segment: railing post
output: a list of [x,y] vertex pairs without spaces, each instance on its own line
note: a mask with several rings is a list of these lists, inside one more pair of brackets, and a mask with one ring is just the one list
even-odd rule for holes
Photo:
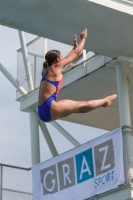
[[[86,59],[86,51],[87,50],[83,49],[83,61],[87,60]],[[86,63],[85,61],[84,66],[85,68]]]
[[19,32],[19,36],[21,45],[23,58],[24,62],[25,70],[28,84],[29,90],[30,91],[34,90],[34,88],[33,84],[31,71],[30,66],[30,62],[29,64],[27,49],[25,40],[24,33],[21,31],[17,31]]
[[87,50],[83,49],[83,61],[87,60],[86,59],[86,51]]

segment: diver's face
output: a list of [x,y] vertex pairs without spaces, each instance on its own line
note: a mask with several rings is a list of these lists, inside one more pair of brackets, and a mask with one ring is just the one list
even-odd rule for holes
[[63,59],[63,57],[62,53],[60,53],[60,57],[58,58]]
[[60,53],[59,57],[57,57],[57,62],[63,59],[63,55]]

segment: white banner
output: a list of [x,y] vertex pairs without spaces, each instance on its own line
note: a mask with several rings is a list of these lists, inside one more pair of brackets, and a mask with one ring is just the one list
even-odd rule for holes
[[49,160],[32,167],[33,183],[33,188],[34,200],[81,200],[88,198],[115,188],[119,185],[124,183],[124,178],[123,155],[123,149],[121,128],[120,128],[82,145],[79,147],[58,156]]

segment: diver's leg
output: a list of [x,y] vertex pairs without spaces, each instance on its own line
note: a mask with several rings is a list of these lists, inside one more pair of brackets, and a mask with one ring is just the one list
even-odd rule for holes
[[51,105],[51,109],[50,114],[51,112],[51,118],[52,120],[67,116],[74,113],[84,113],[89,112],[99,107],[106,107],[110,105],[112,101],[112,100],[116,99],[117,95],[115,94],[110,96],[109,96],[105,98],[97,100],[85,101],[78,101],[66,100],[62,100],[55,102],[57,101],[52,101]]

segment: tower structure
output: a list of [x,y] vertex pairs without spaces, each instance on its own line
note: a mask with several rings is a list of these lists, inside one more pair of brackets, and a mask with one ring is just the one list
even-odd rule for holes
[[[45,1],[42,7],[44,12],[40,12],[39,16],[36,8],[34,14],[38,23],[34,23],[30,20],[33,16],[33,7],[40,8],[42,3],[40,1],[31,8],[27,2],[20,5],[12,0],[13,9],[9,11],[7,16],[5,18],[4,10],[6,7],[7,0],[5,0],[0,9],[1,14],[0,23],[4,25],[13,27],[18,29],[19,37],[20,37],[21,49],[17,51],[23,57],[23,64],[25,71],[25,81],[26,85],[22,87],[22,85],[17,82],[4,67],[1,63],[0,65],[0,69],[3,73],[10,81],[18,91],[18,101],[20,101],[20,111],[29,112],[30,118],[31,139],[32,159],[32,166],[40,162],[39,139],[39,125],[43,133],[52,154],[54,158],[58,153],[46,126],[43,122],[38,119],[37,110],[38,89],[37,76],[37,59],[44,60],[44,55],[38,55],[32,52],[28,52],[27,47],[32,44],[26,45],[22,30],[42,36],[46,37],[44,38],[37,37],[33,42],[35,42],[42,40],[45,54],[48,49],[48,38],[71,45],[70,35],[80,30],[83,25],[82,21],[90,31],[83,55],[78,59],[77,63],[73,63],[64,70],[65,80],[58,99],[69,97],[73,99],[81,100],[82,97],[84,100],[93,99],[106,96],[111,93],[118,93],[118,99],[108,111],[105,110],[100,112],[98,110],[94,111],[92,115],[87,114],[82,117],[79,113],[78,116],[74,114],[63,119],[64,120],[97,127],[100,128],[113,129],[119,126],[124,126],[123,137],[124,150],[125,168],[125,175],[126,185],[117,192],[112,193],[111,199],[115,198],[120,191],[120,199],[132,199],[132,170],[133,166],[132,155],[132,142],[133,138],[131,129],[132,121],[132,115],[133,111],[130,103],[132,98],[133,84],[133,77],[132,73],[133,61],[133,43],[131,42],[133,33],[132,23],[133,21],[133,6],[132,1],[122,1],[118,0],[110,1],[111,0],[103,1],[92,0],[84,1],[76,0],[67,1],[68,15],[71,19],[67,20],[64,11],[64,7],[61,0],[54,2],[52,6],[49,1]],[[76,147],[80,145],[69,133],[55,121],[50,123],[60,132]],[[57,24],[56,29],[61,31],[52,31],[55,24],[50,22],[55,13],[57,20],[60,15],[60,23]],[[19,12],[16,13],[12,11],[17,9],[24,10],[28,20],[24,24],[24,16]],[[96,54],[92,57],[87,59],[88,51],[89,49]],[[32,67],[29,61],[30,55],[33,59]],[[49,9],[55,12],[49,17]],[[61,12],[57,13],[59,6]],[[93,22],[88,20],[88,18],[93,19]],[[79,19],[79,24],[77,23],[77,19]],[[131,90],[128,90],[128,84]],[[83,13],[82,18],[79,16]],[[28,13],[26,9],[24,9],[28,7]],[[48,10],[44,10],[46,6]],[[99,196],[98,199],[103,198]],[[101,118],[101,112],[102,114],[102,121]],[[125,196],[123,198],[123,192]],[[44,14],[46,18],[44,19]],[[45,23],[43,27],[44,20]],[[97,199],[97,197],[92,198]]]

